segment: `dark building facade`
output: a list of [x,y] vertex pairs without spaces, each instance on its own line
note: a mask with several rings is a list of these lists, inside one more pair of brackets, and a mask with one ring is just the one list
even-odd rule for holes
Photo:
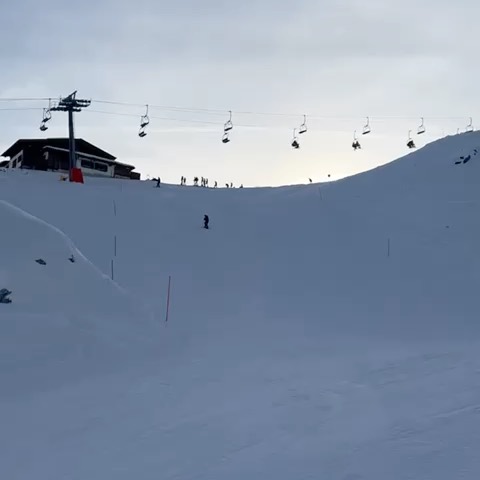
[[[56,171],[67,172],[69,168],[69,138],[48,138],[46,139],[20,139],[0,155],[9,158],[8,163],[2,162],[6,168],[19,168],[49,171]],[[134,166],[118,162],[113,155],[82,139],[76,139],[76,166],[82,169],[85,175],[117,178],[140,179],[140,174],[134,171]]]

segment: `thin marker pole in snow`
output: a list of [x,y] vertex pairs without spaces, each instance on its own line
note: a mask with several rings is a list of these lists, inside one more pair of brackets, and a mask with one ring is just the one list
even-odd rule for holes
[[112,258],[111,263],[111,278],[113,282],[114,279],[114,261]]
[[170,297],[171,285],[171,276],[169,276],[168,287],[167,293],[167,297],[166,316],[165,321],[166,323],[168,322],[169,312]]
[[113,206],[114,216],[118,216],[117,215],[116,203],[114,199],[113,202]]

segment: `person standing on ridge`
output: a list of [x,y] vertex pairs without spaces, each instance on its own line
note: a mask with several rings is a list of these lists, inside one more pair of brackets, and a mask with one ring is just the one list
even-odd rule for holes
[[161,180],[159,176],[157,179],[157,182],[156,187],[159,188],[160,186]]
[[209,218],[207,214],[205,214],[204,217],[204,227],[205,229],[209,229]]

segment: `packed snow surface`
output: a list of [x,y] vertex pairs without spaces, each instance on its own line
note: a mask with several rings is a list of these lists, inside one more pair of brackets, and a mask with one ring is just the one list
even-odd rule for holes
[[[338,182],[274,188],[214,189],[88,178],[83,186],[59,181],[58,174],[26,171],[0,171],[0,287],[11,290],[12,304],[0,304],[0,478],[7,480],[318,480],[443,480],[480,478],[480,188],[480,132],[444,138],[386,166]],[[166,323],[168,277],[172,277],[169,316]],[[201,228],[206,212],[210,218],[210,231]]]

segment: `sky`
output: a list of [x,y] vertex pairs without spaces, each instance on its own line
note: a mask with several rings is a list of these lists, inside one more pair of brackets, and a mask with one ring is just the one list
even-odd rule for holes
[[[160,176],[164,182],[178,183],[184,175],[190,184],[194,176],[248,186],[292,184],[339,178],[369,169],[408,153],[406,142],[410,132],[418,147],[444,135],[464,131],[472,116],[474,126],[480,119],[479,105],[473,99],[480,68],[477,59],[479,2],[472,0],[447,1],[335,0],[260,1],[178,0],[170,3],[162,0],[86,0],[79,2],[18,0],[0,5],[0,100],[0,148],[2,152],[18,138],[67,136],[67,114],[56,111],[45,134],[38,129],[47,101],[4,101],[10,98],[58,98],[77,90],[79,98],[93,99],[91,106],[75,117],[76,134],[118,157],[120,161],[134,164],[144,177]],[[291,149],[293,129],[303,123],[305,114],[309,131],[299,137],[300,149]],[[138,136],[140,119],[149,104],[150,121],[144,139]],[[221,142],[223,127],[231,110],[233,126],[228,145]],[[355,130],[363,149],[354,152],[351,146]],[[420,136],[415,134],[423,116],[427,133]],[[360,134],[368,116],[371,130],[369,135]]]

